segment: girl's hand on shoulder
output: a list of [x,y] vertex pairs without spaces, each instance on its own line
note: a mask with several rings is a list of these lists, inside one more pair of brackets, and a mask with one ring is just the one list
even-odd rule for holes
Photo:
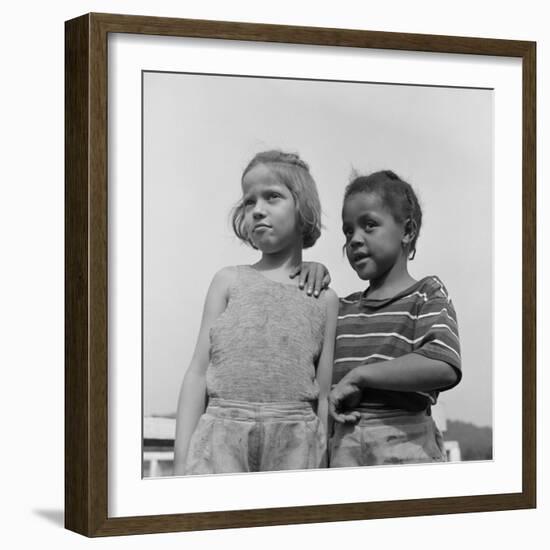
[[299,288],[303,289],[306,288],[307,295],[319,296],[322,290],[329,287],[331,279],[328,269],[323,264],[315,262],[302,262],[301,266],[288,276],[292,279],[299,275]]
[[332,387],[328,400],[329,404],[329,413],[337,422],[344,423],[348,422],[355,423],[360,419],[360,413],[354,409],[360,404],[362,391],[359,386],[344,377],[340,382]]

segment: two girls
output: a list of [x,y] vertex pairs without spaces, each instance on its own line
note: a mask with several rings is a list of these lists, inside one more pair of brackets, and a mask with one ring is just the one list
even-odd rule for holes
[[346,189],[342,214],[346,253],[352,269],[370,286],[341,300],[336,329],[337,299],[332,291],[323,292],[318,300],[307,298],[299,290],[308,274],[303,273],[298,284],[289,284],[288,279],[302,263],[301,250],[313,245],[320,233],[319,200],[307,167],[297,156],[271,152],[258,154],[244,171],[242,181],[243,198],[232,219],[236,234],[263,254],[258,264],[223,269],[215,276],[207,297],[197,347],[182,387],[177,419],[175,473],[205,473],[315,468],[324,465],[328,389],[332,380],[329,404],[336,423],[330,445],[330,467],[445,461],[442,439],[429,413],[440,391],[454,387],[460,380],[460,354],[455,311],[444,286],[436,276],[415,281],[408,272],[407,261],[413,258],[423,217],[412,187],[389,170],[354,179]]

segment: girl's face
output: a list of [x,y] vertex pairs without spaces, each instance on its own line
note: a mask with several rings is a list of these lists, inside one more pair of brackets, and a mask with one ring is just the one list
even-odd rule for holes
[[290,191],[267,166],[259,164],[247,172],[242,181],[244,212],[244,217],[250,240],[261,252],[272,253],[296,245],[298,238],[301,242],[301,233],[298,226],[296,204],[293,196]]
[[343,231],[346,238],[345,250],[350,264],[362,280],[375,280],[387,274],[405,254],[403,246],[403,239],[405,235],[404,224],[396,221],[377,193],[359,192],[352,195],[345,201],[343,209]]

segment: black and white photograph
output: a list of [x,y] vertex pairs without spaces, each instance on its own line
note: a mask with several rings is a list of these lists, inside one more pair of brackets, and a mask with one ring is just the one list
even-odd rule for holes
[[8,376],[2,396],[2,547],[89,550],[94,542],[103,550],[146,549],[339,550],[347,545],[422,550],[431,545],[450,550],[517,550],[549,536],[550,476],[541,474],[548,462],[550,409],[545,400],[550,360],[550,294],[547,290],[550,242],[549,139],[550,76],[548,19],[544,2],[466,1],[448,5],[432,0],[308,2],[93,0],[49,3],[25,0],[4,5],[2,113],[2,365]]
[[367,467],[405,468],[414,465],[493,460],[494,89],[486,88],[157,71],[142,72],[142,258],[143,478]]

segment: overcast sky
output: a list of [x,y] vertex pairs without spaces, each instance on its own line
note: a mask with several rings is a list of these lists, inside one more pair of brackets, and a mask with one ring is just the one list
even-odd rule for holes
[[437,274],[447,286],[458,314],[464,378],[458,387],[441,395],[440,401],[447,417],[492,426],[492,362],[493,92],[488,90],[199,75],[144,73],[144,414],[174,414],[181,380],[190,361],[198,331],[205,294],[214,273],[223,266],[256,262],[259,254],[245,246],[231,232],[228,213],[239,198],[242,169],[258,151],[276,148],[297,153],[309,164],[321,198],[325,229],[317,244],[305,252],[305,258],[320,261],[330,269],[334,290],[342,297],[365,286],[343,257],[340,213],[344,188],[353,170],[363,173],[389,168],[413,185],[420,199],[424,216],[415,259],[408,265],[414,278]]

